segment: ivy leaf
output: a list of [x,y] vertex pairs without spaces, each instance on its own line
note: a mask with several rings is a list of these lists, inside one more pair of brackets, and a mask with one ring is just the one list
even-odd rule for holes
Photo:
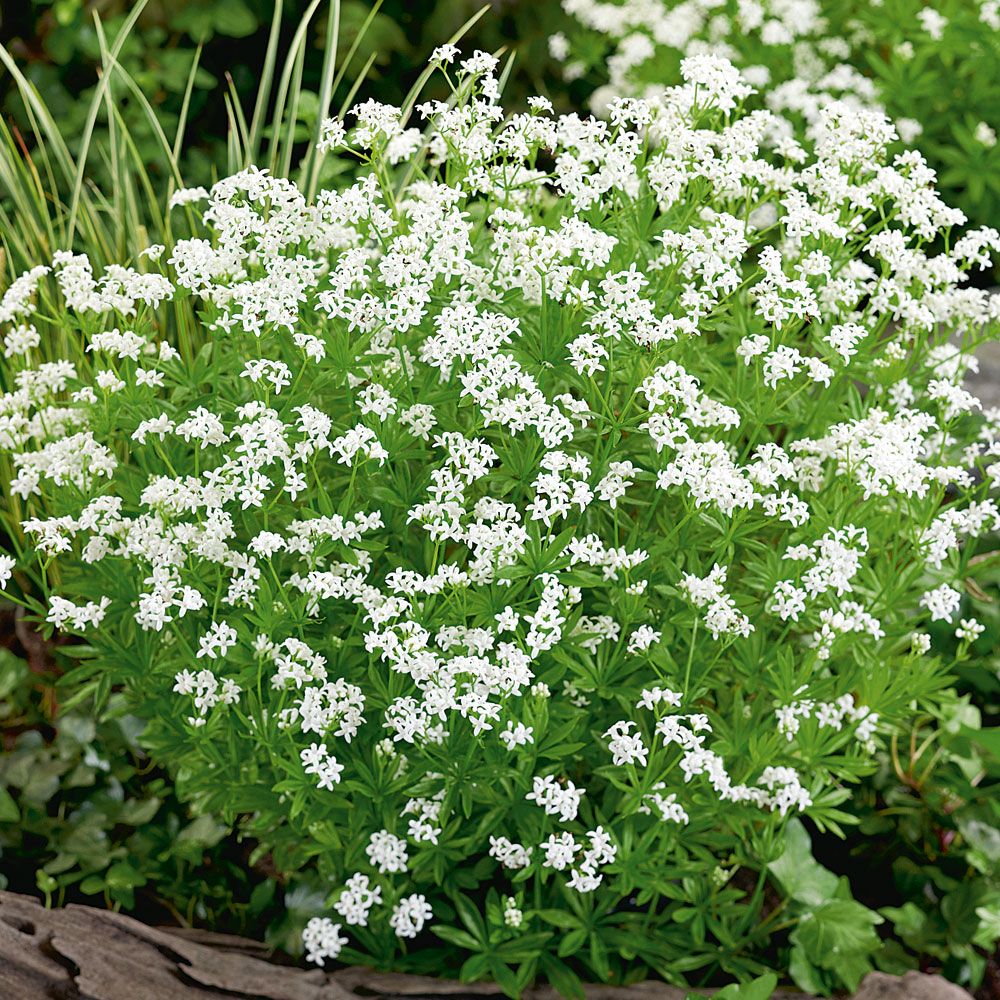
[[895,933],[900,937],[911,947],[916,947],[923,937],[928,919],[927,914],[913,902],[907,902],[901,907],[882,907],[879,912],[893,923]]
[[797,945],[791,951],[789,963],[789,974],[795,984],[801,989],[808,993],[818,995],[828,992],[822,973],[808,959],[803,948]]
[[944,896],[941,902],[941,914],[947,923],[950,939],[963,945],[970,942],[978,930],[979,922],[976,911],[986,900],[986,883],[981,881],[972,881],[958,885],[955,889]]
[[809,906],[816,906],[835,897],[838,881],[837,876],[820,865],[812,856],[810,838],[803,824],[796,818],[787,823],[785,831],[785,849],[782,855],[768,866],[784,891],[793,899]]
[[222,0],[202,5],[190,5],[172,17],[171,24],[175,29],[185,31],[195,42],[206,42],[216,34],[234,38],[244,37],[253,33],[258,28],[258,20],[251,10],[240,0]]
[[873,927],[883,922],[883,917],[854,900],[833,899],[828,901],[804,914],[790,939],[794,945],[801,946],[810,962],[820,968],[831,970],[841,977],[849,988],[854,989],[870,966],[865,957],[879,949],[880,940]]
[[750,982],[742,984],[730,984],[715,994],[716,1000],[770,1000],[777,986],[777,976],[773,973],[768,973]]

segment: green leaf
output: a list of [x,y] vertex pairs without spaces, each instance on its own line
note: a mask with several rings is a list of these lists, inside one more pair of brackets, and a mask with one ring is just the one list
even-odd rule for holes
[[462,948],[472,951],[481,951],[481,945],[479,941],[469,933],[458,928],[447,926],[438,926],[436,925],[431,927],[432,932],[441,939]]
[[983,729],[973,728],[963,725],[959,731],[972,742],[985,750],[994,757],[1000,758],[1000,727],[991,727]]
[[535,911],[536,915],[546,922],[563,929],[569,929],[581,927],[581,921],[577,916],[567,911],[552,909],[542,909]]
[[975,912],[980,922],[973,941],[976,946],[990,950],[995,948],[997,941],[1000,941],[1000,901],[991,906],[978,907]]
[[0,822],[15,823],[20,820],[20,811],[17,804],[6,788],[0,785]]
[[469,898],[463,894],[457,894],[452,897],[452,901],[456,907],[460,918],[470,932],[474,939],[483,944],[487,942],[487,934],[485,925],[479,912]]
[[199,816],[177,834],[176,842],[199,847],[211,847],[218,843],[228,833],[228,828],[214,817],[208,814]]
[[798,987],[808,993],[821,995],[827,992],[827,988],[820,970],[815,967],[808,959],[804,950],[801,946],[796,945],[791,951],[789,963],[789,975]]
[[79,888],[82,893],[86,895],[95,895],[104,891],[106,884],[104,879],[99,875],[92,875],[83,879],[79,884]]
[[514,998],[520,995],[520,991],[518,985],[517,978],[509,966],[497,960],[493,959],[488,963],[494,980],[501,988],[508,997]]
[[171,26],[177,30],[186,32],[195,42],[207,42],[215,33],[234,38],[244,37],[256,31],[259,22],[251,10],[240,0],[217,0],[203,5],[189,4],[171,18]]
[[566,957],[574,954],[583,946],[587,939],[587,930],[581,927],[568,933],[560,940],[557,952],[559,957]]
[[879,911],[884,917],[892,922],[896,933],[905,941],[909,942],[917,940],[921,934],[927,922],[927,914],[913,902],[907,902],[901,907],[884,907]]
[[884,920],[877,913],[852,900],[835,899],[826,902],[804,914],[790,938],[793,944],[801,946],[810,962],[818,967],[836,972],[850,988],[854,989],[867,967],[867,962],[857,962],[880,948],[880,940],[873,928]]
[[106,885],[112,889],[129,889],[146,884],[147,879],[128,862],[117,862],[110,867],[106,876]]
[[785,827],[785,849],[781,856],[768,866],[782,888],[791,898],[810,906],[814,906],[834,897],[838,882],[837,876],[820,865],[812,856],[809,835],[801,821],[793,819]]
[[162,801],[158,798],[154,797],[147,799],[131,799],[124,804],[119,819],[120,823],[136,827],[141,826],[151,821],[159,809]]
[[977,880],[970,880],[959,885],[952,891],[946,894],[941,902],[941,913],[948,926],[949,937],[954,941],[963,944],[970,942],[978,930],[979,920],[975,911],[985,901],[986,887],[984,882]]
[[476,980],[483,977],[489,969],[489,958],[483,954],[476,954],[471,957],[464,963],[459,972],[459,979],[463,982],[468,982]]
[[543,952],[539,957],[541,966],[549,982],[559,995],[574,1000],[584,1000],[585,994],[582,982],[574,971],[563,962],[547,953]]
[[768,973],[750,982],[742,984],[730,984],[715,994],[715,1000],[770,1000],[777,986],[777,976],[773,973]]
[[58,888],[58,882],[53,876],[41,869],[36,870],[35,882],[38,889],[43,893],[50,894]]

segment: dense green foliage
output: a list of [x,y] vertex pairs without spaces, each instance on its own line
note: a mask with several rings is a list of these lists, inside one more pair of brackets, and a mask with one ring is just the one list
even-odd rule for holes
[[837,99],[883,108],[900,126],[901,137],[924,154],[938,174],[940,191],[976,224],[996,224],[1000,207],[1000,74],[1000,11],[992,0],[947,0],[929,4],[922,0],[824,0],[739,2],[726,0],[563,0],[563,5],[573,16],[553,49],[564,63],[564,80],[586,79],[594,89],[593,106],[597,112],[610,94],[646,94],[678,82],[680,59],[693,52],[718,51],[753,73],[760,103],[802,122],[814,117],[817,109]]
[[[106,20],[104,38],[81,3],[26,6],[22,21],[3,24],[4,37],[21,37],[16,63],[41,95],[33,108],[23,85],[6,91],[7,122],[0,160],[0,226],[3,230],[3,287],[14,274],[72,244],[100,263],[129,260],[152,243],[173,243],[198,231],[189,211],[164,212],[166,192],[227,174],[251,160],[255,87],[268,52],[270,9],[247,0],[149,9],[123,43],[105,93],[94,82],[94,66],[104,64],[123,17]],[[970,647],[959,648],[951,628],[930,626],[934,653],[954,667],[954,689],[940,693],[912,725],[902,724],[875,757],[877,769],[856,788],[846,809],[861,821],[844,842],[807,820],[789,824],[785,852],[768,868],[769,893],[762,903],[766,930],[724,968],[746,977],[769,966],[820,992],[843,983],[843,963],[829,959],[831,941],[867,963],[894,971],[929,964],[961,982],[977,985],[1000,932],[999,742],[997,738],[999,593],[989,567],[996,543],[980,540],[984,569],[963,593],[961,617],[975,616],[987,629]],[[266,933],[273,943],[294,951],[306,919],[322,911],[325,896],[284,857],[290,876],[276,882],[271,854],[257,847],[274,832],[247,822],[247,836],[239,841],[218,813],[188,814],[163,772],[152,770],[142,747],[150,739],[119,698],[102,686],[65,708],[56,675],[77,659],[56,647],[52,675],[40,679],[19,649],[0,651],[0,712],[6,753],[0,761],[0,859],[31,875],[12,884],[57,900],[91,895],[127,909],[161,905],[185,920],[222,929]],[[477,10],[444,0],[434,5],[387,3],[374,13],[360,3],[342,3],[337,38],[339,84],[320,110],[331,26],[323,3],[303,33],[303,62],[290,61],[285,113],[264,114],[255,140],[278,174],[323,186],[346,183],[356,169],[344,158],[308,159],[320,119],[349,102],[363,78],[364,93],[399,102],[420,79],[425,53]],[[863,69],[886,81],[887,107],[895,114],[914,114],[907,94],[921,95],[922,148],[941,169],[943,183],[975,221],[990,222],[996,207],[996,151],[976,130],[995,113],[996,54],[963,18],[964,5],[940,4],[955,31],[903,59],[892,46],[867,46]],[[527,92],[547,92],[563,107],[580,106],[596,78],[567,83],[551,72],[545,36],[566,21],[556,5],[513,4],[500,18],[488,15],[472,26],[473,43],[492,49],[517,41],[504,92],[515,109]],[[698,887],[684,885],[685,906],[675,906],[672,931],[707,950],[727,921],[743,921],[743,898],[754,892],[756,874],[735,865],[728,887],[690,902]],[[456,914],[451,944],[520,961],[497,890],[488,891],[481,915]],[[593,913],[579,916],[589,933],[548,907],[549,932],[570,939],[564,958],[585,977],[600,977],[608,959],[588,952]],[[175,333],[196,348],[205,334],[193,299],[179,299],[166,307]],[[303,4],[285,4],[278,53],[286,51],[303,14]],[[883,10],[862,10],[862,18],[899,18],[903,9],[887,0]],[[44,350],[63,356],[68,330],[45,341]],[[486,961],[474,968],[505,978],[506,964]],[[239,100],[225,100],[227,71]]]
[[[0,715],[5,751],[0,758],[0,864],[4,873],[0,887],[22,892],[41,892],[48,901],[102,897],[106,905],[194,923],[248,929],[275,888],[248,867],[227,828],[210,815],[192,816],[177,803],[166,775],[153,769],[138,740],[143,723],[124,712],[119,697],[98,714],[87,700],[68,707],[59,705],[56,681],[56,649],[44,644],[39,636],[21,631],[35,639],[31,664],[22,647],[0,648]],[[255,882],[264,887],[252,894]]]
[[[990,4],[979,0],[942,0],[933,6],[946,20],[939,39],[919,26],[923,0],[885,0],[879,4],[849,0],[822,0],[819,6],[829,23],[828,36],[849,40],[852,65],[872,80],[890,117],[917,120],[923,131],[918,145],[938,172],[942,191],[976,223],[992,224],[1000,210],[1000,149],[994,134],[1000,130],[1000,31],[988,21]],[[203,184],[224,172],[227,122],[225,94],[254,94],[275,16],[286,44],[310,11],[296,126],[304,138],[315,126],[323,48],[327,43],[328,5],[299,0],[183,0],[149,4],[120,56],[120,62],[145,93],[165,133],[172,138],[180,121],[187,118],[190,140],[184,144],[182,173],[188,183]],[[0,20],[0,39],[18,59],[26,75],[59,120],[73,152],[83,131],[101,51],[93,13],[99,12],[108,34],[114,35],[132,4],[121,1],[96,5],[85,0],[28,0],[5,9]],[[583,104],[591,90],[607,80],[605,43],[598,37],[583,37],[559,0],[535,3],[509,0],[494,4],[467,36],[468,46],[517,56],[505,91],[508,107],[519,108],[528,94],[546,94],[560,111]],[[364,76],[366,93],[386,102],[397,99],[417,79],[427,52],[485,6],[475,0],[341,0],[337,46],[341,57],[351,54],[341,98],[358,75]],[[140,159],[157,174],[161,160],[156,133],[139,104],[125,95],[119,108]],[[30,135],[30,124],[16,87],[0,73],[0,112]],[[550,52],[549,38],[569,32],[581,68],[566,76]],[[654,83],[676,78],[677,56],[665,49],[642,75]],[[106,180],[106,151],[97,146],[88,172]],[[663,0],[664,9],[678,6],[677,0]],[[761,62],[777,58],[772,51]]]

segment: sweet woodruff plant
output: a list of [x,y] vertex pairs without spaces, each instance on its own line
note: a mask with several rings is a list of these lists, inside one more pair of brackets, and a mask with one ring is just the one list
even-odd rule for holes
[[591,104],[597,114],[606,114],[610,102],[623,96],[653,98],[680,81],[680,62],[684,57],[711,55],[730,59],[758,90],[752,103],[781,115],[786,155],[793,156],[796,144],[809,145],[821,127],[820,114],[834,99],[858,108],[884,111],[895,120],[899,140],[920,149],[940,176],[940,184],[974,220],[992,222],[1000,211],[1000,148],[997,144],[1000,89],[995,68],[1000,58],[1000,2],[996,0],[770,0],[560,0],[568,23],[550,37],[550,52],[561,65],[567,82],[582,78],[595,83]]
[[[963,281],[1000,247],[996,230],[958,232],[965,219],[942,202],[918,153],[886,158],[895,129],[882,115],[834,102],[818,112],[811,151],[789,149],[770,111],[742,112],[752,87],[720,57],[685,58],[682,84],[650,100],[618,99],[606,120],[554,115],[542,98],[525,114],[504,116],[491,57],[441,49],[433,57],[455,90],[452,102],[418,105],[413,116],[369,100],[326,127],[322,150],[361,161],[357,182],[309,200],[291,183],[253,168],[173,198],[175,212],[196,212],[201,233],[97,274],[87,258],[63,251],[14,282],[0,303],[11,388],[0,405],[11,554],[1,562],[5,593],[53,628],[80,637],[69,681],[97,693],[120,688],[147,725],[144,741],[195,807],[237,818],[278,866],[321,890],[303,939],[310,958],[402,963],[409,948],[424,968],[498,977],[510,992],[538,973],[565,985],[581,967],[602,978],[648,967],[672,977],[714,965],[746,974],[741,955],[768,935],[764,888],[796,816],[835,830],[851,819],[839,808],[888,735],[947,684],[949,665],[928,654],[927,622],[952,621],[963,650],[981,627],[961,612],[972,539],[999,524],[991,492],[1000,476],[1000,418],[961,387],[977,344],[995,334],[996,305]],[[200,330],[173,330],[165,304],[184,296],[198,300]],[[64,360],[40,361],[40,342],[58,327],[78,349]]]

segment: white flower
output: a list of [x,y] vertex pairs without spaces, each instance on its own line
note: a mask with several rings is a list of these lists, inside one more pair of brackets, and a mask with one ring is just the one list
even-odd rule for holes
[[403,897],[393,909],[389,923],[399,938],[414,938],[423,928],[425,924],[432,916],[432,909],[424,895],[416,893],[406,897]]
[[0,554],[0,589],[5,589],[12,578],[13,572],[17,564],[16,559],[6,555]]
[[976,141],[989,149],[997,145],[997,135],[995,129],[993,128],[984,121],[980,121],[977,125],[974,133]]
[[322,151],[333,151],[345,145],[346,135],[346,129],[340,119],[328,118],[321,123],[320,140],[316,147]]
[[200,637],[197,658],[206,657],[210,659],[224,658],[237,642],[237,631],[225,622],[213,622],[208,631]]
[[190,188],[181,189],[173,193],[168,204],[168,208],[173,208],[187,205],[210,198],[208,190],[203,187],[194,187]]
[[333,923],[328,917],[312,917],[301,934],[307,960],[323,966],[326,959],[336,959],[347,942],[347,938],[340,935],[341,925]]
[[972,642],[985,631],[985,626],[980,623],[974,618],[962,619],[959,626],[955,631],[956,637],[964,641]]
[[567,780],[564,786],[559,784],[552,776],[534,777],[532,790],[524,797],[543,808],[548,815],[558,815],[563,822],[569,822],[576,818],[580,800],[585,793],[571,782]]
[[513,929],[519,929],[523,921],[523,912],[517,905],[516,900],[512,897],[504,897],[504,921],[507,926]]
[[451,64],[460,53],[458,47],[452,44],[445,44],[437,47],[432,51],[429,62],[436,63]]
[[362,873],[356,873],[348,879],[340,896],[334,904],[334,908],[344,919],[348,925],[367,926],[369,914],[373,907],[382,903],[381,886],[371,887],[369,876]]
[[613,763],[617,766],[637,763],[646,767],[648,751],[641,738],[640,734],[629,732],[637,725],[630,720],[624,720],[613,725],[604,735],[609,741],[608,745],[613,755]]
[[627,652],[633,655],[646,650],[659,641],[661,637],[661,632],[655,630],[648,626],[644,625],[638,628],[630,635],[627,647]]
[[500,739],[504,742],[508,750],[512,750],[518,746],[523,746],[534,742],[533,737],[533,728],[524,726],[520,721],[516,725],[512,722],[508,722],[507,729],[499,734]]
[[920,599],[920,606],[926,608],[930,613],[932,620],[952,620],[961,603],[961,594],[956,590],[945,583],[932,590],[925,592]]
[[928,7],[923,7],[917,11],[916,16],[924,30],[936,41],[942,38],[944,30],[948,23],[947,19],[935,9]]
[[372,834],[367,847],[366,852],[372,864],[377,867],[380,873],[399,873],[407,871],[408,857],[406,842],[383,829]]
[[344,767],[328,751],[326,745],[313,743],[310,747],[300,751],[300,759],[303,765],[305,773],[316,777],[319,790],[332,790],[334,785],[339,784]]
[[678,707],[683,699],[681,693],[657,687],[649,689],[642,689],[641,698],[637,705],[648,710],[655,710],[658,705],[664,704],[670,707]]
[[530,864],[531,848],[526,848],[522,845],[512,842],[504,837],[495,837],[490,835],[490,856],[497,859],[507,869],[521,869],[526,867]]

